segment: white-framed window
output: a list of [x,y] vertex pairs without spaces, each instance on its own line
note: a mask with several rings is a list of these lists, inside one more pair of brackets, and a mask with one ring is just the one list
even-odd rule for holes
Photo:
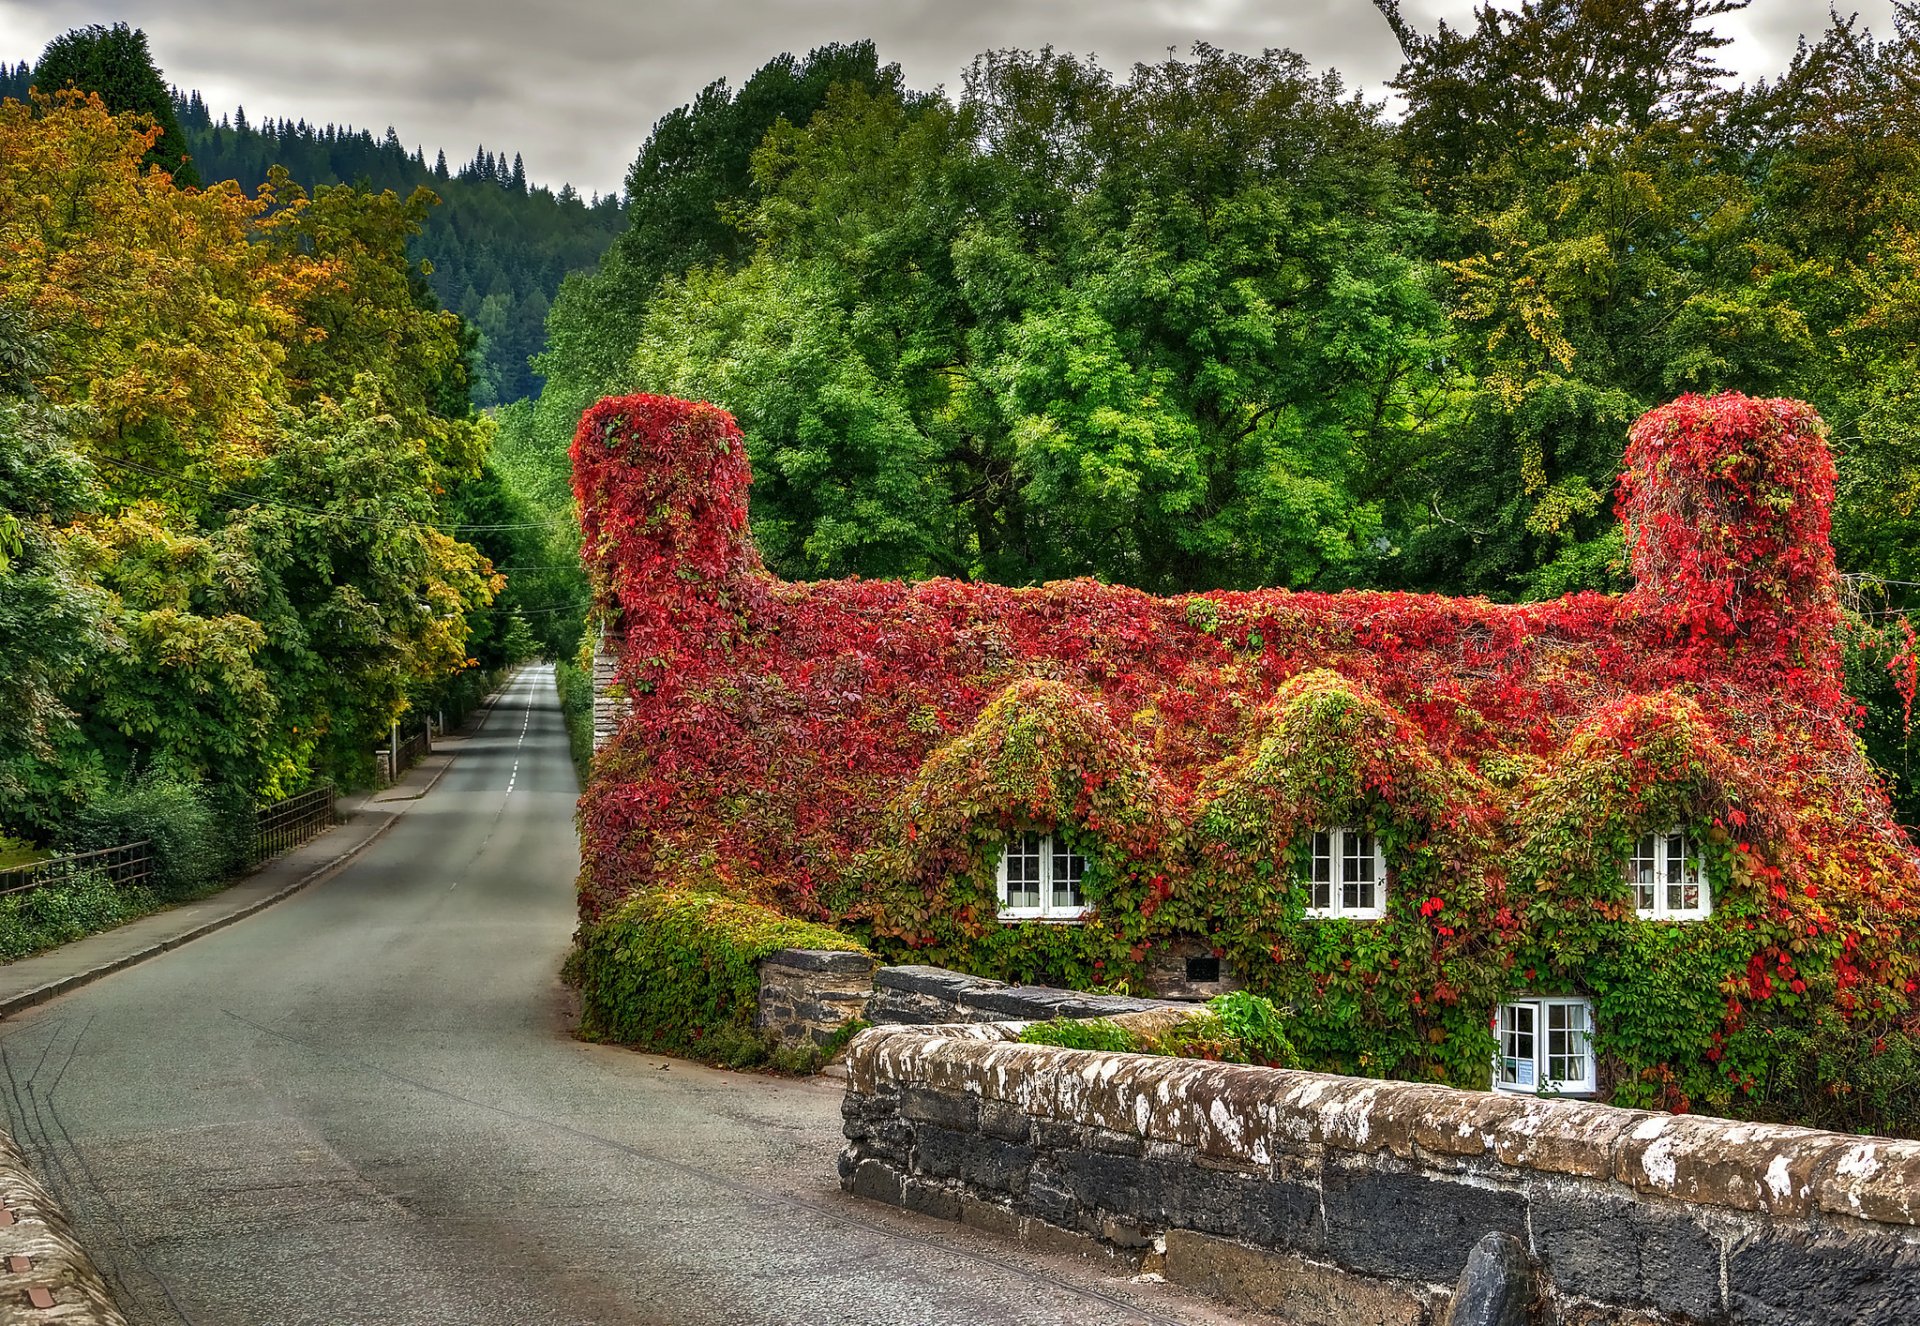
[[1087,910],[1081,886],[1087,862],[1058,835],[1023,829],[1010,834],[1000,857],[998,876],[1001,920],[1079,920]]
[[1591,1000],[1575,997],[1546,997],[1510,1001],[1499,1006],[1493,1023],[1498,1045],[1492,1082],[1495,1090],[1528,1094],[1543,1092],[1573,1095],[1595,1093],[1597,1084],[1591,1041],[1593,1022]]
[[1678,829],[1662,833],[1646,833],[1637,838],[1624,875],[1633,894],[1637,914],[1644,919],[1700,920],[1711,913],[1711,892],[1692,836]]
[[1386,876],[1384,850],[1375,834],[1339,826],[1312,834],[1305,886],[1308,892],[1306,915],[1376,920],[1384,915]]

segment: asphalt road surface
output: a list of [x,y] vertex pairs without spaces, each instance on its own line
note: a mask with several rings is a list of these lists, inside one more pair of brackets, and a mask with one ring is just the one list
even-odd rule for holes
[[516,679],[431,792],[338,875],[237,925],[0,1024],[0,1059],[12,1132],[59,1195],[135,1326],[395,1323],[834,1324],[1227,1322],[1235,1319],[1169,1289],[844,1196],[836,1184],[839,1084],[728,1073],[570,1040],[557,972],[573,927],[575,781],[549,668],[532,668]]

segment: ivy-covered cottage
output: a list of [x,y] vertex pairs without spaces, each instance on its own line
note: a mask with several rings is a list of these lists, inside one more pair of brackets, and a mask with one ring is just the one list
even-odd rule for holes
[[1196,995],[1241,983],[1284,1004],[1308,1066],[1518,1091],[1588,1094],[1623,1103],[1881,1126],[1916,1109],[1915,946],[1906,931],[1920,897],[1920,870],[1852,731],[1837,642],[1842,622],[1828,525],[1834,474],[1819,418],[1801,403],[1691,396],[1648,414],[1633,428],[1618,499],[1635,588],[1524,605],[1393,593],[1222,592],[1165,599],[1084,579],[1024,589],[950,581],[784,583],[763,570],[748,534],[746,453],[734,421],[718,408],[645,395],[604,401],[583,417],[573,452],[588,554],[632,706],[584,798],[583,920],[593,924],[639,890],[709,890],[838,926],[887,956],[1013,979]]

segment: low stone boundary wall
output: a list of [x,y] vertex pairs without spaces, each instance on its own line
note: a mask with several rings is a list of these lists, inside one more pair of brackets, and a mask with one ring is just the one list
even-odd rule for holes
[[1194,1006],[1167,1001],[1092,994],[1048,987],[1014,985],[931,966],[902,965],[883,968],[876,973],[867,1020],[876,1025],[932,1025],[1013,1020],[1041,1021],[1056,1018],[1107,1018],[1167,1007],[1190,1009]]
[[864,1017],[873,986],[876,960],[862,953],[827,950],[783,949],[770,954],[759,963],[759,1003],[755,1025],[783,1046],[801,1048],[827,1045],[848,1022]]
[[1437,1326],[1474,1244],[1490,1231],[1514,1235],[1537,1272],[1544,1322],[1564,1325],[1723,1323],[1892,1325],[1920,1317],[1920,1143],[1329,1075],[1016,1044],[1017,1025],[872,1028],[850,1046],[842,1182],[853,1193],[1033,1240],[1068,1243],[1204,1291],[1323,1326]]
[[12,1140],[0,1132],[0,1322],[70,1326],[127,1326],[91,1260],[73,1237],[67,1217],[49,1193],[37,1182]]

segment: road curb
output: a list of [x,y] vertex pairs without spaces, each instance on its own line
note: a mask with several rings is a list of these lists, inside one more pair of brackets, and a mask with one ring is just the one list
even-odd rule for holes
[[[165,938],[139,950],[9,996],[0,997],[0,1021],[100,979],[152,959],[241,921],[319,882],[342,868],[389,832],[407,810],[429,794],[454,763],[454,754],[447,754],[444,763],[416,796],[399,800],[386,821],[355,846],[318,865],[284,887],[182,933]],[[489,715],[502,687],[489,701],[483,720]],[[372,802],[371,796],[361,807],[362,814]],[[0,1165],[4,1165],[4,1153],[0,1153]]]

